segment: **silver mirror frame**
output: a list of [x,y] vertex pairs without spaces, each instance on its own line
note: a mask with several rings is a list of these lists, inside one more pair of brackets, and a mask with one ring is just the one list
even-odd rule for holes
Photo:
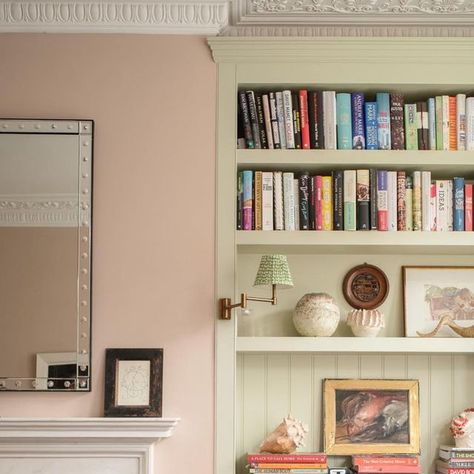
[[[23,134],[42,134],[57,135],[66,134],[78,136],[77,164],[79,173],[76,209],[72,210],[78,223],[78,242],[77,265],[78,272],[77,289],[77,322],[76,373],[74,378],[56,379],[38,377],[28,378],[0,377],[0,391],[55,391],[86,392],[91,390],[91,307],[92,301],[91,294],[92,274],[91,256],[92,248],[91,242],[92,236],[92,202],[93,144],[94,122],[90,120],[62,120],[0,119],[0,134],[8,133]],[[0,200],[0,211],[9,212],[10,203]]]

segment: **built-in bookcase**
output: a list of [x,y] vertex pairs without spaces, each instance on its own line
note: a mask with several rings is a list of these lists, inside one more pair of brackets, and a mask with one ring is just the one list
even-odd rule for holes
[[[373,168],[400,170],[431,170],[434,178],[458,176],[474,179],[474,152],[302,150],[236,150],[237,94],[239,89],[280,89],[316,88],[321,90],[401,92],[412,98],[443,94],[474,93],[474,40],[469,38],[221,38],[209,39],[214,58],[218,64],[216,296],[237,298],[242,290],[257,295],[266,293],[251,289],[260,257],[263,253],[282,253],[287,254],[295,285],[293,289],[280,291],[278,306],[252,304],[252,315],[243,316],[234,310],[231,321],[216,321],[216,474],[245,473],[244,456],[247,451],[255,451],[263,438],[288,412],[310,424],[307,450],[322,450],[322,415],[321,382],[322,378],[415,378],[420,380],[421,425],[423,473],[432,471],[438,445],[451,440],[446,426],[454,413],[474,403],[474,340],[452,338],[428,340],[404,337],[401,265],[474,265],[474,232],[412,232],[236,231],[236,178],[238,170],[318,170]],[[291,321],[292,311],[298,299],[306,293],[324,291],[334,296],[343,314],[349,310],[341,289],[343,277],[351,267],[365,262],[380,266],[390,279],[390,294],[381,308],[386,317],[386,327],[377,339],[363,339],[350,336],[350,330],[342,323],[333,338],[304,338],[297,335]]]

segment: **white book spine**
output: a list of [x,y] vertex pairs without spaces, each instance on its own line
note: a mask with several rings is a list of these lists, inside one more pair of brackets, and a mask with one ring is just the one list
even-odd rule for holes
[[282,172],[280,171],[273,172],[274,188],[274,230],[284,230],[283,201],[283,193]]
[[466,149],[470,151],[474,150],[474,97],[470,97],[466,99]]
[[279,133],[281,149],[287,149],[286,138],[285,117],[284,113],[283,96],[281,91],[275,93],[276,104]]
[[448,181],[447,190],[448,188],[447,199],[447,207],[448,217],[447,221],[448,227],[448,231],[453,231],[454,219],[454,210],[453,181],[451,180],[446,180]]
[[273,172],[262,172],[262,230],[273,230]]
[[432,183],[431,185],[430,192],[430,230],[433,231],[437,231],[438,224],[437,223],[438,214],[437,207],[437,192],[436,183]]
[[413,171],[413,196],[412,203],[413,225],[413,231],[422,231],[422,215],[421,192],[421,171]]
[[284,172],[283,175],[283,187],[284,209],[284,226],[285,230],[290,231],[295,231],[295,206],[294,173],[290,172]]
[[292,98],[290,90],[286,90],[282,91],[283,99],[284,117],[285,127],[286,145],[287,149],[294,149],[295,147],[294,130],[293,121]]
[[336,98],[335,91],[323,91],[323,128],[325,149],[336,149]]
[[457,131],[457,149],[461,151],[466,150],[466,94],[457,94],[456,97]]
[[429,141],[429,150],[436,150],[436,115],[435,108],[436,110],[435,102],[435,98],[428,98],[428,119]]
[[436,212],[437,216],[436,221],[436,230],[439,231],[444,232],[448,231],[448,180],[436,180]]
[[344,231],[355,231],[356,229],[356,170],[344,170],[343,185],[344,218]]
[[449,96],[443,95],[442,98],[442,122],[443,142],[443,150],[449,150]]
[[295,178],[293,186],[294,192],[294,214],[295,230],[300,230],[299,208],[299,192],[296,191],[299,189],[299,180]]
[[406,219],[406,230],[408,231],[412,231],[413,229],[413,189],[411,188],[406,187],[405,193],[405,197]]
[[271,123],[270,106],[268,94],[263,94],[262,99],[264,119],[265,128],[267,137],[268,149],[274,149],[273,132]]
[[430,211],[431,191],[431,171],[422,171],[421,178],[421,206],[422,228],[423,231],[431,231],[431,215]]
[[397,171],[387,171],[387,208],[387,217],[388,231],[397,231]]

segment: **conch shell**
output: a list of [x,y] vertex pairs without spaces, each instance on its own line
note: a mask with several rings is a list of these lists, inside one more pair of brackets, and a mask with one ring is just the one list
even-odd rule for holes
[[471,338],[474,337],[474,325],[468,327],[464,327],[459,325],[454,322],[451,316],[446,315],[442,317],[437,325],[434,330],[428,333],[421,333],[417,331],[417,334],[421,337],[433,337],[438,333],[442,326],[447,326],[451,328],[454,332],[463,337]]
[[291,454],[295,452],[297,448],[304,445],[304,438],[308,430],[307,425],[298,420],[294,419],[289,415],[283,419],[283,420],[268,437],[264,440],[260,446],[260,452],[279,454]]

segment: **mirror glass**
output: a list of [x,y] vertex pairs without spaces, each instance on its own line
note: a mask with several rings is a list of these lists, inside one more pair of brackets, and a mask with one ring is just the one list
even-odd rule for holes
[[90,344],[91,223],[93,122],[89,120],[0,120],[0,390],[88,391],[90,387]]

